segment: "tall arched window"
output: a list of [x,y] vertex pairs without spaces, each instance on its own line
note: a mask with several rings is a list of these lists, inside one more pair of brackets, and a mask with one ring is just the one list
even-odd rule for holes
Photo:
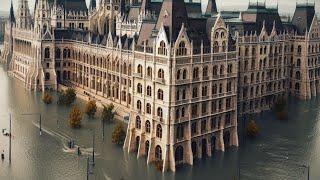
[[158,98],[159,100],[163,100],[163,90],[162,89],[158,89]]
[[147,133],[150,133],[151,126],[150,125],[150,121],[147,120],[145,124],[145,129]]
[[177,128],[177,130],[176,135],[177,139],[182,139],[184,136],[184,129],[183,125],[179,124]]
[[193,77],[194,79],[199,78],[199,68],[197,67],[196,66],[193,70]]
[[159,107],[157,110],[157,116],[161,118],[163,117],[163,112],[162,108]]
[[181,71],[179,70],[178,70],[176,75],[176,79],[179,80],[181,75]]
[[158,78],[163,79],[164,77],[164,70],[163,69],[159,69],[158,72]]
[[158,138],[162,138],[162,128],[160,124],[158,124],[157,127],[156,131],[156,135]]
[[185,68],[183,71],[183,79],[186,79],[187,77],[187,70]]
[[155,151],[155,156],[156,160],[162,160],[162,150],[160,146],[158,145],[157,144]]
[[184,41],[181,41],[179,44],[179,46],[177,50],[177,54],[178,56],[182,56],[187,55],[187,49]]
[[50,58],[50,50],[47,46],[47,48],[45,48],[45,58]]
[[213,53],[218,53],[219,51],[219,44],[216,40],[213,45]]
[[149,67],[147,69],[147,76],[151,78],[152,76],[152,69],[153,68]]
[[143,73],[142,67],[143,66],[139,64],[137,68],[137,73],[140,74],[141,77]]
[[226,42],[224,40],[222,43],[222,52],[226,52],[226,48],[227,50],[226,46]]
[[296,74],[296,79],[299,80],[301,79],[301,76],[299,71],[297,71]]
[[158,48],[158,54],[163,55],[167,55],[167,51],[165,42],[163,40],[162,42],[161,40],[160,45]]
[[296,66],[299,67],[301,66],[301,61],[302,60],[298,59],[297,60]]
[[61,57],[61,50],[58,48],[57,48],[55,53],[55,57],[56,59],[60,59]]
[[138,83],[137,87],[137,91],[138,93],[142,93],[142,84]]
[[152,90],[151,86],[147,86],[147,96],[152,96]]
[[139,99],[137,102],[137,109],[140,110],[141,110],[141,101]]
[[146,112],[147,114],[151,114],[151,104],[149,103],[147,103],[146,108]]
[[141,129],[141,119],[138,115],[136,118],[136,127],[137,129]]
[[208,77],[208,66],[205,66],[203,69],[203,77]]

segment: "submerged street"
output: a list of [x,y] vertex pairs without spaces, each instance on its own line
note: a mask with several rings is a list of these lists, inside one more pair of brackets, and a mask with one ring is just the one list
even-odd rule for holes
[[[260,137],[253,140],[239,136],[240,142],[240,149],[227,149],[225,153],[215,152],[212,157],[201,160],[195,161],[194,166],[187,166],[178,168],[176,173],[168,172],[164,173],[158,172],[153,165],[146,166],[146,158],[137,159],[136,154],[124,152],[121,146],[117,146],[111,143],[111,134],[114,124],[106,125],[106,132],[105,141],[102,140],[100,118],[90,119],[84,116],[81,129],[71,129],[68,125],[68,117],[71,107],[59,106],[55,102],[47,106],[41,100],[41,93],[25,90],[23,84],[8,76],[1,66],[0,71],[0,129],[9,129],[9,114],[12,113],[12,161],[9,165],[8,158],[9,138],[0,134],[0,151],[5,150],[5,160],[0,163],[0,179],[13,179],[17,180],[32,179],[65,180],[86,179],[87,168],[86,163],[87,157],[91,156],[92,148],[92,128],[96,136],[95,146],[96,162],[93,175],[90,175],[90,179],[118,179],[133,179],[149,179],[190,180],[195,178],[200,179],[230,180],[237,176],[240,168],[240,179],[253,180],[278,180],[307,179],[307,169],[302,165],[310,165],[310,179],[320,179],[320,132],[320,118],[319,113],[320,99],[314,99],[310,101],[304,101],[290,100],[289,121],[278,121],[272,112],[263,113],[258,119],[261,131]],[[84,153],[80,156],[67,150],[66,144],[69,139],[74,139],[76,144],[82,148]],[[26,114],[41,113],[43,133],[39,137],[38,120],[38,115],[22,115]],[[84,102],[78,99],[76,103],[80,108],[84,110]]]

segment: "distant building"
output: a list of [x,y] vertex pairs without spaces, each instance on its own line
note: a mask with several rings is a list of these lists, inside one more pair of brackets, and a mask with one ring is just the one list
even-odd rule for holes
[[118,115],[129,117],[129,122],[124,148],[129,152],[136,152],[138,157],[147,156],[147,162],[159,161],[163,163],[163,169],[175,171],[178,164],[193,164],[194,159],[212,155],[215,150],[225,151],[229,146],[238,146],[238,122],[246,118],[246,114],[258,113],[271,108],[276,100],[290,94],[301,99],[309,99],[320,94],[319,71],[320,40],[319,27],[314,4],[298,4],[293,18],[285,22],[280,19],[277,7],[269,8],[260,3],[250,3],[247,10],[242,12],[218,12],[215,0],[210,0],[204,13],[201,9],[201,4],[190,1],[176,0],[166,0],[162,2],[147,0],[101,0],[99,6],[92,0],[88,9],[84,0],[65,1],[61,0],[46,0],[36,1],[34,16],[31,16],[27,0],[19,0],[19,8],[15,18],[12,6],[5,30],[5,49],[1,59],[7,66],[11,75],[21,80],[27,89],[34,90],[58,89],[59,85],[72,86],[81,94],[97,99],[103,103],[113,103],[116,107]]

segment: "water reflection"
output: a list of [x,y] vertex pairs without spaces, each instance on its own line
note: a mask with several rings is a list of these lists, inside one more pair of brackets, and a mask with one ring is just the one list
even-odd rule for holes
[[[225,153],[215,152],[213,157],[195,161],[194,166],[179,167],[176,173],[168,172],[164,174],[156,171],[153,166],[147,166],[146,158],[137,159],[136,154],[124,152],[121,147],[113,145],[110,140],[111,132],[114,125],[106,125],[106,138],[103,143],[101,136],[101,124],[99,119],[92,119],[84,118],[82,130],[72,129],[68,127],[67,121],[70,108],[58,106],[54,104],[45,107],[41,100],[41,93],[26,91],[20,82],[7,77],[6,73],[0,67],[0,128],[8,128],[8,113],[13,113],[13,139],[12,164],[9,165],[7,159],[0,163],[0,179],[47,179],[51,180],[72,179],[86,179],[86,156],[79,156],[63,151],[66,141],[71,138],[76,139],[76,144],[90,151],[92,147],[92,134],[89,130],[94,129],[96,134],[96,163],[94,176],[90,179],[148,179],[171,180],[209,179],[222,180],[230,180],[238,174],[238,164],[240,164],[241,179],[251,180],[264,179],[270,180],[303,179],[307,177],[305,168],[299,166],[307,163],[311,165],[311,179],[320,179],[320,174],[318,170],[320,166],[320,158],[318,153],[320,149],[319,125],[319,98],[311,101],[301,101],[291,100],[289,121],[278,121],[271,112],[261,114],[258,121],[262,131],[260,136],[255,140],[246,139],[245,144],[239,149],[228,149]],[[37,127],[38,121],[38,116],[21,116],[22,113],[36,113],[40,111],[43,115],[43,127],[45,132],[41,137]],[[8,154],[8,139],[0,135],[0,150],[4,149]],[[75,104],[84,109],[84,102],[79,101]]]

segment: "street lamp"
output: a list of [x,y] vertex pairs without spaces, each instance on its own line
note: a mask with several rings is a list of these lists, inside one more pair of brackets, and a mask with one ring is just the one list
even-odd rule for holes
[[92,131],[93,135],[92,133],[93,138],[92,136],[93,140],[92,138],[93,143],[92,141],[93,146],[92,157],[92,166],[96,165],[95,164],[95,155],[94,151],[95,147],[95,133],[93,129]]
[[307,169],[307,180],[310,180],[310,166],[308,165],[302,165],[300,166],[306,169]]

